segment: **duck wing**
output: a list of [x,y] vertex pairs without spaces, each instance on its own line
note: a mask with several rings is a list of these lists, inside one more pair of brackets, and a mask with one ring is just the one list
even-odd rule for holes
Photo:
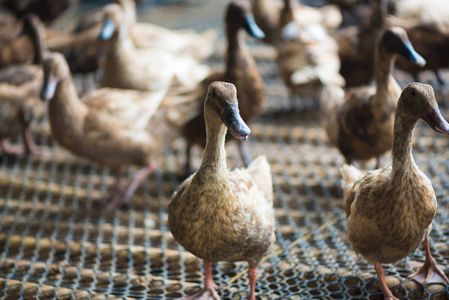
[[247,171],[250,177],[251,177],[258,187],[263,193],[268,203],[273,203],[273,187],[271,169],[269,164],[266,158],[266,156],[262,155],[253,160],[249,166],[248,165]]
[[137,91],[108,88],[103,88],[98,90],[90,92],[84,96],[82,100],[89,108],[92,113],[101,113],[123,124],[132,124],[131,127],[142,129],[146,128],[150,120],[154,115],[163,100],[167,90],[162,89],[156,92],[141,92]]

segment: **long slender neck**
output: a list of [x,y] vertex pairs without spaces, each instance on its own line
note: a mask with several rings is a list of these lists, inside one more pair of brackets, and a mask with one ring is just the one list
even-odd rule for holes
[[281,12],[279,24],[279,28],[281,29],[286,25],[294,20],[294,11],[293,13],[294,3],[290,0],[284,0],[284,6]]
[[64,145],[75,142],[74,139],[78,136],[82,135],[83,120],[87,112],[87,107],[80,101],[71,76],[72,75],[68,74],[60,80],[57,86],[54,97],[50,100],[49,107],[49,116],[53,134],[58,142]]
[[393,76],[393,71],[394,65],[396,58],[394,54],[389,53],[381,51],[376,51],[375,77],[376,81],[376,95],[373,103],[374,107],[374,111],[378,112],[380,116],[381,115],[390,115],[392,110],[396,105],[398,99],[400,95],[401,91],[400,87],[396,81]]
[[227,173],[226,154],[225,147],[225,140],[227,129],[225,125],[219,119],[215,120],[216,117],[208,117],[208,115],[205,111],[206,133],[207,137],[206,144],[202,159],[201,165],[197,172],[198,176],[204,176],[204,175],[216,177],[221,183],[226,183],[228,180],[226,175]]
[[412,154],[412,144],[413,132],[418,120],[417,118],[411,117],[407,115],[403,112],[402,108],[398,106],[398,112],[397,110],[394,126],[394,133],[392,153],[392,176],[402,176],[404,172],[409,172],[415,167],[415,163]]
[[250,56],[249,52],[246,46],[244,39],[244,35],[243,31],[238,28],[234,26],[228,26],[227,30],[228,48],[227,58],[226,65],[226,71],[227,75],[232,74],[239,64],[239,62],[243,57]]

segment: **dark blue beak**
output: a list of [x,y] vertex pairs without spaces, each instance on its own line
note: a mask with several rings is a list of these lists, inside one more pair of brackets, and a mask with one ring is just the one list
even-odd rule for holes
[[261,39],[265,37],[265,35],[263,31],[259,28],[255,21],[253,16],[251,15],[247,17],[246,17],[244,22],[243,27],[247,32],[247,33],[256,38],[257,38]]
[[421,67],[423,67],[426,63],[425,59],[415,51],[415,50],[410,42],[403,43],[405,47],[402,50],[400,54],[412,63]]
[[230,106],[222,113],[221,117],[223,122],[227,127],[231,134],[240,141],[246,141],[251,131],[244,121],[241,117],[238,111],[238,105],[237,103],[231,106]]
[[102,30],[100,34],[99,39],[105,41],[110,39],[114,33],[116,28],[115,24],[114,23],[111,19],[107,18],[106,18],[104,22],[104,24]]
[[57,85],[57,81],[56,79],[51,72],[45,77],[45,78],[42,90],[41,89],[40,98],[43,100],[47,100],[52,99],[55,93]]

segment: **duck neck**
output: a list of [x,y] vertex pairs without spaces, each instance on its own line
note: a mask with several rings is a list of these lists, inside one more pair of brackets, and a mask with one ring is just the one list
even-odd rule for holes
[[412,141],[414,129],[418,121],[418,119],[414,117],[411,117],[405,113],[402,107],[398,106],[395,119],[394,128],[394,132],[392,154],[392,176],[401,176],[410,173],[414,168],[416,166],[412,155]]
[[243,31],[238,28],[234,26],[228,26],[227,30],[228,48],[226,66],[226,71],[227,75],[231,73],[236,69],[243,57],[249,56],[249,52],[246,46],[244,39],[244,35]]
[[394,65],[396,58],[393,54],[381,51],[377,51],[376,56],[375,72],[376,86],[376,93],[375,98],[373,103],[375,107],[375,111],[379,112],[382,115],[391,115],[392,108],[393,112],[401,91],[400,87],[396,81],[393,76],[393,71]]
[[70,73],[69,73],[60,80],[57,85],[53,99],[50,100],[48,107],[50,121],[52,129],[52,134],[58,142],[64,146],[70,143],[76,143],[76,138],[81,135],[83,124],[83,119],[88,110],[79,98]]
[[281,11],[279,28],[281,29],[286,25],[291,22],[294,21],[294,11],[293,13],[295,2],[294,4],[292,0],[284,0],[284,6],[282,10]]
[[225,125],[218,119],[209,119],[207,113],[205,113],[206,131],[206,145],[203,154],[201,165],[197,173],[200,175],[206,175],[216,178],[223,183],[227,182],[227,166],[226,161],[225,140],[227,129]]

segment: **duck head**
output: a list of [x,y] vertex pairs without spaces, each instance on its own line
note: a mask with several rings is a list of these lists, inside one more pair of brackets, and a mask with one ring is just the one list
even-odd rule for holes
[[55,93],[58,82],[64,78],[70,75],[70,71],[67,63],[63,55],[59,53],[47,53],[44,58],[43,62],[44,78],[44,82],[42,90],[40,94],[41,99],[46,100],[52,99]]
[[414,82],[407,85],[403,91],[398,102],[398,108],[400,107],[407,114],[416,118],[424,120],[433,130],[439,133],[448,134],[449,136],[449,124],[443,117],[440,112],[434,93],[432,86],[425,84]]
[[243,28],[250,35],[256,38],[261,39],[265,37],[264,33],[257,25],[254,19],[251,8],[249,2],[245,1],[233,1],[229,3],[226,13],[225,20],[227,25],[228,31],[236,31],[240,28]]
[[426,63],[425,59],[420,55],[416,52],[411,43],[405,30],[399,27],[392,27],[384,31],[378,43],[379,51],[383,51],[395,54],[401,55],[412,63],[419,66],[423,67]]
[[124,14],[123,10],[120,5],[116,4],[110,4],[104,7],[104,12],[105,14],[103,26],[100,34],[98,38],[103,41],[109,40],[117,31],[119,27],[124,21]]
[[232,83],[228,83],[220,81],[214,81],[208,88],[205,104],[205,114],[207,119],[210,116],[212,120],[214,119],[218,121],[221,120],[226,126],[231,134],[240,141],[246,141],[250,133],[250,129],[242,119],[239,113],[237,96],[237,92],[235,87]]

